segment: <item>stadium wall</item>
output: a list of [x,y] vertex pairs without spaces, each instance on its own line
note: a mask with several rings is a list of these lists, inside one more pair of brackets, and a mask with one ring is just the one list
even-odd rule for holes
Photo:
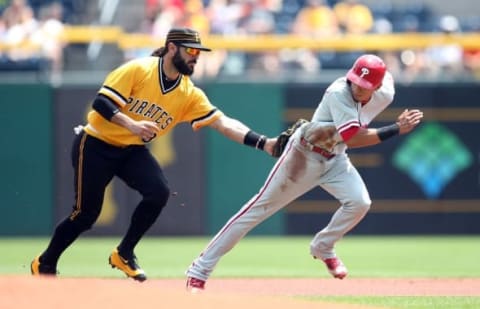
[[[425,122],[412,133],[373,147],[350,150],[350,157],[361,173],[369,189],[373,202],[371,212],[351,233],[372,234],[479,234],[480,205],[479,172],[480,142],[477,136],[480,110],[476,104],[477,83],[437,84],[398,85],[395,102],[371,126],[378,126],[393,122],[404,108],[419,108],[425,111]],[[63,86],[55,89],[47,85],[5,85],[0,85],[4,107],[0,124],[2,135],[0,139],[2,171],[0,181],[4,222],[0,227],[0,235],[49,235],[56,223],[68,213],[73,205],[72,170],[70,160],[70,147],[73,137],[73,126],[82,123],[97,88],[92,86]],[[208,128],[194,134],[188,125],[181,125],[169,135],[151,144],[152,151],[164,168],[174,195],[160,218],[148,234],[155,235],[199,235],[212,234],[251,197],[259,190],[275,160],[258,151],[240,146]],[[299,117],[310,118],[327,85],[316,83],[281,84],[273,83],[240,84],[236,83],[213,83],[202,85],[214,104],[230,115],[240,119],[257,131],[273,136]],[[261,224],[253,233],[262,234],[312,234],[327,223],[332,213],[338,206],[336,201],[320,189],[315,189],[291,204],[285,210]],[[95,228],[87,233],[91,235],[119,235],[126,230],[133,207],[141,198],[116,179],[107,190],[104,208]]]
[[1,164],[0,177],[0,206],[2,217],[0,227],[0,235],[7,235],[28,234],[35,235],[50,232],[52,227],[54,206],[53,167],[54,154],[52,89],[46,85],[34,85],[11,84],[7,85],[0,85],[1,100],[0,127],[0,160]]

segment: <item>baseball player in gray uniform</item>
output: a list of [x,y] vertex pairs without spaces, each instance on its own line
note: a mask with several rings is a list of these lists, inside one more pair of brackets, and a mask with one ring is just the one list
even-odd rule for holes
[[346,153],[347,148],[363,147],[377,144],[397,135],[408,133],[418,125],[423,117],[421,110],[406,110],[401,113],[394,124],[378,128],[368,128],[369,123],[394,100],[394,81],[381,58],[370,54],[360,56],[345,76],[337,79],[328,87],[310,122],[303,124],[290,138],[282,154],[270,172],[262,188],[235,214],[229,220],[213,238],[198,258],[196,258],[186,272],[187,278],[187,289],[195,293],[205,288],[205,284],[221,257],[234,247],[250,230],[300,196],[317,186],[322,187],[342,204],[334,214],[327,226],[316,234],[310,244],[310,252],[313,257],[324,262],[329,272],[334,278],[343,279],[348,273],[346,266],[335,253],[334,246],[344,235],[360,222],[370,208],[371,200],[366,185]]

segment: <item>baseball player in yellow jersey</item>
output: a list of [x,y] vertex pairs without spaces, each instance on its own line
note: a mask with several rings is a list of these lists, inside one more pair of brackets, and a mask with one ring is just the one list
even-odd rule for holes
[[142,195],[142,199],[132,214],[131,223],[122,241],[112,252],[109,258],[111,266],[120,269],[129,277],[139,281],[147,280],[145,273],[138,263],[133,250],[142,237],[153,224],[166,204],[170,195],[168,184],[160,166],[145,145],[155,137],[165,134],[180,122],[189,122],[195,131],[208,125],[232,140],[271,153],[276,139],[270,139],[251,130],[239,121],[228,117],[210,103],[205,93],[194,85],[189,76],[193,74],[195,65],[202,51],[211,51],[202,45],[198,32],[187,28],[174,28],[169,31],[164,46],[154,51],[151,56],[130,61],[113,70],[107,77],[95,98],[88,116],[88,124],[77,134],[72,147],[72,162],[74,169],[75,201],[71,214],[57,226],[46,250],[31,262],[31,271],[33,275],[57,275],[57,262],[61,255],[76,239],[81,233],[91,228],[101,212],[105,189],[115,175]]

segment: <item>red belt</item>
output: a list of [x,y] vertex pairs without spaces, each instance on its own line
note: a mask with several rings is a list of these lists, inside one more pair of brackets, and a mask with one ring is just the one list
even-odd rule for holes
[[329,160],[335,156],[335,154],[331,153],[324,149],[320,147],[313,145],[304,138],[302,137],[300,140],[300,144],[310,150],[321,155],[327,159]]

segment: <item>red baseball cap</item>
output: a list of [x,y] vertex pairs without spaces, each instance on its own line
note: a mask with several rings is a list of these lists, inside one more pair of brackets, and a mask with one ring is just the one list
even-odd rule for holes
[[348,72],[346,76],[348,80],[357,85],[363,88],[371,90],[375,90],[381,85],[386,72],[386,66],[382,59],[376,55],[370,54],[366,54],[361,56],[357,59],[352,67]]

